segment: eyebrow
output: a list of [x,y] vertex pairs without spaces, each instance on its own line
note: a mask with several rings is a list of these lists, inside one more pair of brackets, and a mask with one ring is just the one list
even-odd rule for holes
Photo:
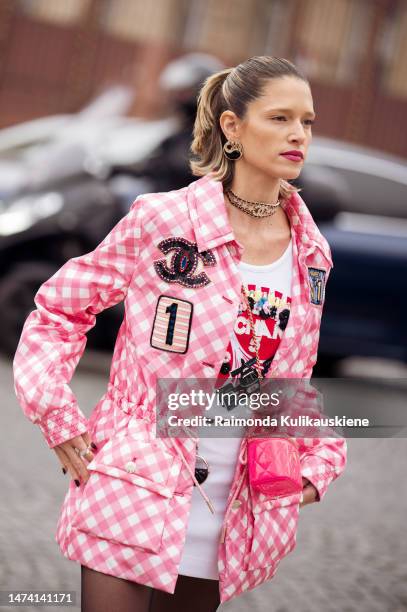
[[[270,109],[267,109],[266,112],[288,112],[288,113],[292,112],[292,109],[274,108]],[[311,111],[308,111],[304,112],[304,115],[310,115],[314,117],[316,117],[316,113]]]

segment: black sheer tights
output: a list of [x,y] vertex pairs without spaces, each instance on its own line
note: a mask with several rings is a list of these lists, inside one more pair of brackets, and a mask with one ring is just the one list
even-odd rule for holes
[[81,612],[191,612],[215,612],[219,605],[219,589],[217,580],[204,579],[179,575],[174,595],[169,593],[143,585],[96,571],[81,565]]

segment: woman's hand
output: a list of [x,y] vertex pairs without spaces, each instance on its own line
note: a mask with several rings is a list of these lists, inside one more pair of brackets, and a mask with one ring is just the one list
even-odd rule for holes
[[85,484],[90,476],[86,466],[94,457],[93,453],[89,450],[82,458],[74,449],[85,450],[87,446],[91,446],[92,445],[94,449],[98,448],[91,441],[88,432],[85,433],[62,443],[54,447],[53,448],[58,457],[65,474],[68,470],[76,485],[79,486],[81,481]]
[[303,487],[303,499],[301,503],[300,502],[300,507],[317,501],[318,497],[318,492],[316,488],[311,483],[308,479],[302,477]]

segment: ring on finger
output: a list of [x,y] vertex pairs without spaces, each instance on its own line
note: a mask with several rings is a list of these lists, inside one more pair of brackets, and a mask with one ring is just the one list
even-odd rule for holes
[[75,449],[74,449],[80,457],[84,457],[86,455],[90,452],[92,452],[92,451],[90,446],[87,446],[86,449],[83,449],[81,450],[75,447]]

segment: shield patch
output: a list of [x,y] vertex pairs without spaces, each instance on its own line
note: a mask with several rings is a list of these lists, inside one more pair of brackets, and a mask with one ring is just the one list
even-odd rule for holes
[[310,288],[310,300],[312,304],[319,305],[323,304],[325,294],[326,272],[325,270],[313,267],[308,267],[308,273]]

